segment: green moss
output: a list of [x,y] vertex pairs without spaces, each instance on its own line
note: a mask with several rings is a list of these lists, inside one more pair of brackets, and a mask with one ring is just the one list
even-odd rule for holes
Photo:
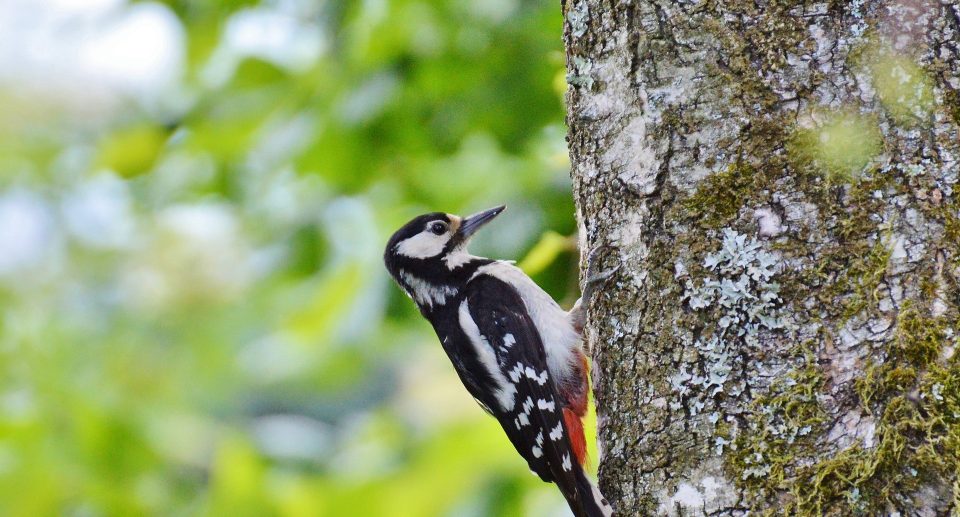
[[694,194],[687,198],[682,204],[684,211],[692,221],[705,228],[720,228],[728,225],[736,218],[742,207],[749,206],[749,200],[758,195],[769,182],[768,178],[754,167],[744,163],[729,166],[726,170],[714,174],[703,180]]
[[[885,145],[875,117],[839,110],[816,132],[793,132],[795,118],[778,117],[784,101],[758,78],[785,67],[780,50],[796,48],[784,41],[813,46],[805,20],[776,12],[804,5],[804,1],[764,3],[770,13],[756,12],[749,2],[728,6],[751,20],[750,25],[707,20],[703,26],[731,59],[711,65],[708,76],[749,119],[740,132],[718,140],[715,154],[698,157],[708,168],[715,168],[714,156],[725,162],[737,156],[735,163],[703,180],[691,195],[667,187],[662,192],[664,213],[652,212],[650,221],[681,221],[682,232],[652,232],[649,260],[652,292],[669,299],[664,290],[680,284],[674,278],[674,265],[681,261],[692,279],[703,277],[698,259],[715,248],[720,232],[727,227],[748,233],[753,208],[775,205],[774,192],[790,193],[785,202],[815,205],[810,221],[788,221],[789,231],[763,245],[776,250],[786,263],[804,265],[782,272],[780,296],[801,325],[823,323],[822,336],[774,359],[797,365],[768,388],[761,382],[750,386],[749,401],[726,413],[713,427],[711,454],[720,448],[727,476],[748,494],[744,504],[771,515],[870,515],[883,513],[887,504],[902,508],[917,489],[936,480],[954,480],[960,463],[960,433],[958,426],[960,383],[956,361],[943,365],[938,358],[947,339],[945,325],[949,318],[931,318],[928,305],[942,284],[935,276],[933,256],[902,277],[903,285],[922,287],[915,307],[901,307],[892,341],[874,344],[869,356],[881,359],[866,365],[856,387],[832,385],[818,363],[839,329],[852,318],[863,320],[878,316],[882,287],[890,274],[890,222],[875,219],[890,212],[892,196],[907,197],[934,187],[915,184],[919,179],[869,165]],[[834,410],[858,412],[876,425],[872,448],[857,444],[831,453],[827,437],[837,417]],[[695,360],[676,352],[676,332],[656,333],[658,311],[649,311],[654,315],[640,326],[665,337],[656,339],[653,347],[681,362]],[[960,242],[960,217],[955,209],[937,205],[934,213],[923,213],[931,221],[945,221],[945,242]],[[696,109],[664,114],[663,127],[683,135],[704,122],[693,119]],[[672,324],[695,333],[710,333],[710,319],[683,312]],[[703,463],[698,454],[669,459],[674,470],[683,471]],[[960,122],[960,96],[952,92],[947,95],[953,117]],[[843,399],[828,411],[820,397],[828,391]],[[809,90],[796,93],[806,99],[822,78],[814,73]],[[844,10],[849,6],[837,1],[829,9]],[[849,155],[846,142],[856,147],[856,156]],[[960,299],[958,292],[950,291],[951,301]],[[960,484],[952,497],[960,498]]]
[[[779,493],[790,488],[790,480],[795,478],[805,459],[815,455],[817,451],[816,437],[825,432],[823,425],[826,420],[826,414],[817,397],[825,382],[810,351],[804,351],[806,366],[792,372],[774,383],[769,392],[754,399],[744,417],[744,425],[732,439],[733,446],[725,457],[726,467],[731,478],[740,482],[754,498],[758,509],[768,507],[764,503]],[[731,439],[733,429],[725,428],[723,436]],[[767,514],[776,514],[779,510],[768,510]]]
[[[722,450],[728,477],[747,491],[749,505],[770,515],[873,515],[892,507],[903,507],[917,490],[944,480],[955,480],[960,463],[960,371],[955,360],[946,366],[939,363],[946,340],[947,317],[932,318],[927,305],[938,289],[932,259],[903,282],[922,286],[918,304],[900,308],[894,339],[884,345],[883,361],[869,364],[854,389],[862,415],[876,423],[873,448],[857,444],[827,455],[823,449],[832,421],[817,397],[825,389],[825,380],[812,351],[819,345],[811,343],[786,358],[803,365],[753,399],[746,411],[731,423],[718,421],[713,436],[733,443]],[[680,234],[662,254],[668,257],[702,256],[710,244],[712,231],[743,224],[743,209],[769,204],[771,191],[784,190],[798,193],[818,208],[817,219],[809,228],[794,228],[795,235],[769,243],[786,259],[808,258],[810,238],[821,243],[810,267],[785,272],[781,294],[786,305],[813,299],[819,302],[811,316],[815,320],[821,313],[830,323],[819,342],[831,341],[829,328],[839,328],[852,317],[868,318],[877,314],[882,286],[889,273],[890,237],[871,216],[886,211],[890,196],[910,194],[919,190],[895,174],[872,169],[845,186],[826,180],[809,157],[789,156],[788,161],[778,157],[756,167],[741,162],[706,179],[693,194],[676,202],[688,222],[709,231]],[[960,216],[949,198],[927,215],[944,222],[946,242],[960,242]],[[700,272],[695,264],[686,264],[695,278]],[[663,270],[669,270],[673,260],[664,259]],[[955,488],[953,498],[960,501],[960,491]],[[703,322],[689,322],[692,329]]]
[[[796,469],[793,477],[781,478],[778,474],[750,488],[760,501],[770,502],[783,493],[791,494],[786,506],[787,513],[801,515],[839,514],[869,515],[881,512],[886,506],[903,507],[903,501],[921,487],[940,480],[955,480],[960,461],[960,386],[957,359],[942,365],[941,356],[949,338],[947,330],[951,317],[933,318],[923,300],[932,301],[935,288],[922,289],[920,301],[901,307],[893,339],[886,346],[883,362],[868,364],[863,375],[856,383],[862,413],[871,416],[876,423],[876,446],[868,449],[855,445],[807,466]],[[875,189],[900,189],[889,180],[879,176],[851,186],[847,196],[855,207],[845,225],[836,226],[836,247],[825,251],[813,273],[824,282],[815,282],[812,289],[798,288],[797,296],[814,295],[829,308],[826,312],[841,316],[840,324],[853,315],[875,315],[877,304],[877,289],[888,271],[889,251],[866,214],[875,213],[871,192]],[[823,450],[810,453],[799,442],[768,456],[784,464],[801,464],[823,456]],[[936,285],[932,267],[916,272],[915,281],[920,285]],[[946,218],[947,236],[957,231],[948,207]],[[955,489],[954,500],[960,496]]]
[[[960,202],[956,201],[946,206],[940,211],[944,219],[944,242],[951,242],[955,243],[960,242]],[[960,253],[954,251],[954,260],[956,265],[960,267]]]
[[945,93],[946,108],[951,115],[956,124],[960,124],[960,91],[957,90],[947,89]]
[[[870,366],[856,385],[862,413],[873,417],[876,423],[876,446],[868,449],[858,444],[827,456],[815,446],[823,447],[826,418],[816,398],[824,383],[808,354],[808,366],[788,376],[790,386],[784,389],[775,385],[770,396],[756,398],[747,419],[748,431],[740,434],[726,461],[732,475],[749,471],[761,457],[769,471],[766,476],[747,477],[742,480],[758,509],[767,508],[776,501],[776,510],[766,510],[767,514],[812,515],[876,515],[891,507],[899,507],[918,490],[934,481],[954,480],[954,509],[960,493],[957,489],[956,473],[960,463],[960,365],[955,358],[942,364],[941,355],[948,338],[946,319],[929,317],[919,307],[903,307],[885,362]],[[784,430],[808,424],[814,432],[793,441],[783,439]]]
[[743,205],[743,199],[746,194],[745,189],[746,179],[750,174],[743,174],[739,168],[732,166],[725,171],[710,176],[685,203],[685,209],[700,212],[703,216],[703,225],[714,227],[734,217]]
[[[819,311],[842,324],[850,318],[876,306],[878,302],[878,290],[887,272],[891,250],[885,244],[876,222],[870,219],[870,215],[883,211],[883,201],[874,197],[872,192],[886,189],[891,181],[883,176],[873,175],[847,187],[846,203],[837,201],[839,187],[806,184],[805,194],[816,203],[821,213],[819,218],[833,225],[825,228],[829,232],[810,267],[792,272],[785,278],[783,291],[785,299],[798,300],[816,299]],[[792,241],[778,247],[782,254],[789,256],[805,252],[805,242],[799,243]],[[800,235],[804,242],[808,236]]]
[[931,366],[941,354],[943,346],[946,342],[946,323],[940,319],[931,318],[922,315],[919,309],[910,304],[902,309],[899,315],[896,340],[889,349],[890,358],[900,364],[906,363],[921,368]]
[[822,302],[827,303],[827,298],[832,298],[832,304],[841,301],[838,308],[842,309],[841,318],[845,321],[867,309],[875,306],[878,302],[877,292],[887,270],[891,251],[884,243],[878,241],[864,255],[852,255],[847,258],[847,267],[838,271],[835,279],[820,297]]

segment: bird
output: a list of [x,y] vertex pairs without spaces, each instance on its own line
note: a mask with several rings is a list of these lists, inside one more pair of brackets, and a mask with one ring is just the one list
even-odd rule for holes
[[466,249],[472,236],[506,209],[503,205],[465,217],[437,211],[415,217],[389,237],[384,254],[385,267],[404,293],[414,301],[423,317],[432,325],[443,348],[466,390],[485,411],[497,419],[516,451],[525,459],[530,470],[544,481],[556,484],[576,517],[608,517],[614,514],[611,506],[585,473],[586,449],[582,420],[586,411],[588,392],[588,363],[582,347],[583,306],[579,301],[569,313],[512,262],[475,256]]

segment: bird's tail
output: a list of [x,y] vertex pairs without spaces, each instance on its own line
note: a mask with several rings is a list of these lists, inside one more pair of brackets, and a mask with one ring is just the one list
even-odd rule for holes
[[568,497],[567,500],[570,507],[576,517],[609,517],[613,516],[613,509],[597,488],[587,477],[584,471],[578,464],[574,466],[576,478],[576,493],[575,497]]

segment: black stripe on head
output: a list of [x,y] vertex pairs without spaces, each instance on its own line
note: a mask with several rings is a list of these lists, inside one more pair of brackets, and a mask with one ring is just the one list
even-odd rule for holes
[[[428,227],[438,222],[444,225],[448,231],[456,232],[460,219],[443,212],[433,212],[415,217],[394,233],[388,241],[384,253],[384,261],[387,268],[393,276],[397,276],[398,269],[402,262],[424,260],[424,258],[411,257],[402,255],[398,249],[404,241],[415,237],[424,232],[430,231]],[[442,255],[444,251],[439,249],[437,255]]]

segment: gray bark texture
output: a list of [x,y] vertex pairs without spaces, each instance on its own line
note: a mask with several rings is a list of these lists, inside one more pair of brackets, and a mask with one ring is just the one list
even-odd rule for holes
[[956,0],[849,1],[755,0],[568,0],[564,6],[568,83],[568,139],[584,269],[614,272],[590,300],[586,337],[592,349],[594,392],[598,410],[599,484],[620,515],[957,515],[960,510],[960,354],[956,354],[960,303],[960,5]]

